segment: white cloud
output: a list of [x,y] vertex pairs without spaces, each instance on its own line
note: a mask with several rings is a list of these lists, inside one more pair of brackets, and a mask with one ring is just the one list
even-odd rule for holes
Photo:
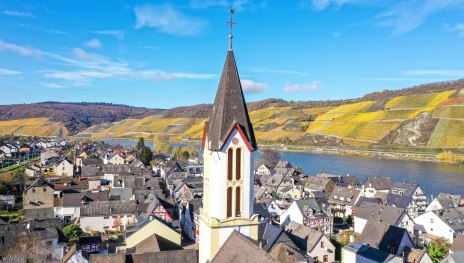
[[292,93],[307,91],[314,91],[320,89],[321,85],[321,83],[317,81],[314,81],[310,83],[296,84],[290,84],[292,83],[285,84],[284,89],[285,92]]
[[31,17],[29,18],[35,17],[29,12],[22,12],[11,10],[6,10],[2,12],[4,14],[9,16],[24,17]]
[[18,71],[8,69],[2,68],[0,68],[0,75],[16,75],[21,73]]
[[339,8],[344,5],[351,4],[351,5],[374,6],[382,11],[373,18],[375,22],[369,22],[379,26],[391,28],[394,35],[400,35],[413,30],[425,23],[428,18],[436,13],[440,12],[464,7],[464,0],[401,0],[395,1],[373,0],[302,0],[301,3],[302,7],[311,6],[318,11],[324,10],[331,6],[335,6]]
[[457,33],[458,37],[463,38],[464,38],[464,23],[460,23],[456,24],[456,25],[452,27],[446,26],[445,29],[449,31]]
[[263,92],[268,90],[269,88],[268,84],[252,81],[254,80],[241,80],[241,83],[244,93],[251,94],[255,94]]
[[158,46],[143,46],[142,48],[153,50],[158,50],[161,48]]
[[136,16],[136,23],[135,28],[138,29],[146,27],[155,28],[160,32],[172,35],[181,36],[190,36],[199,34],[207,24],[207,20],[200,18],[192,17],[185,15],[177,10],[170,4],[164,4],[160,5],[147,5],[139,6],[134,9]]
[[119,30],[103,30],[99,31],[94,31],[93,33],[101,35],[108,35],[117,37],[119,39],[123,39],[125,35],[124,32],[123,32]]
[[418,76],[430,75],[443,76],[445,76],[464,77],[464,70],[407,70],[409,71],[405,71],[401,72],[405,75]]
[[94,48],[99,48],[103,45],[102,44],[98,39],[92,39],[85,43],[86,46]]
[[21,55],[26,56],[31,56],[37,58],[38,58],[42,57],[42,53],[40,50],[32,48],[30,48],[15,44],[11,43],[3,42],[0,38],[0,52],[3,50],[8,50]]
[[60,84],[52,83],[41,83],[45,86],[49,88],[57,89],[64,88],[65,86]]
[[78,57],[82,59],[91,59],[92,57],[93,56],[89,53],[88,53],[82,49],[80,48],[75,48],[74,50],[73,48],[73,53]]
[[190,7],[193,8],[199,8],[222,7],[226,7],[231,6],[236,10],[234,11],[240,12],[248,10],[252,10],[258,7],[265,7],[267,4],[266,0],[257,1],[247,0],[237,0],[233,1],[221,0],[190,0]]

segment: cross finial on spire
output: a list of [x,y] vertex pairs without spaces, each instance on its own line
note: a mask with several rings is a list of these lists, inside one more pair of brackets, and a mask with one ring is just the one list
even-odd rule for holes
[[230,8],[230,20],[227,22],[225,23],[229,24],[230,28],[229,39],[229,50],[232,51],[232,37],[233,39],[232,31],[233,27],[236,23],[233,19],[233,14],[235,13],[235,9],[231,7]]

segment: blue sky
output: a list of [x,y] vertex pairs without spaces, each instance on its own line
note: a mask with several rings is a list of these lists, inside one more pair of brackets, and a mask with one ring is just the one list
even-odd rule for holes
[[311,100],[356,98],[370,92],[386,89],[396,89],[424,83],[464,78],[464,0],[284,0],[253,1],[249,0],[119,1],[70,0],[56,1],[12,1],[0,1],[0,104],[11,104],[47,101],[80,102],[108,102],[155,108],[163,108],[213,102],[227,50],[229,29],[226,23],[230,5],[235,6],[234,50],[247,101],[254,101],[272,97],[290,100]]

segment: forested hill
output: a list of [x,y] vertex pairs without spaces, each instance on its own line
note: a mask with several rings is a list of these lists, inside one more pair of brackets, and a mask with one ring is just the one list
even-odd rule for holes
[[7,105],[0,105],[0,121],[4,121],[35,118],[46,118],[53,122],[62,123],[69,134],[75,134],[93,125],[109,122],[115,122],[129,118],[141,118],[161,112],[163,110],[155,109],[141,108],[124,105],[120,105],[105,103],[71,103],[49,102],[42,103]]

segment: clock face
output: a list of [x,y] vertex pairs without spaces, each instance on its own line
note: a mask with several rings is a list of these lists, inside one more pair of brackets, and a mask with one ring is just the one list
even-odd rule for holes
[[237,138],[233,138],[232,142],[235,146],[236,145],[239,143],[239,139]]

